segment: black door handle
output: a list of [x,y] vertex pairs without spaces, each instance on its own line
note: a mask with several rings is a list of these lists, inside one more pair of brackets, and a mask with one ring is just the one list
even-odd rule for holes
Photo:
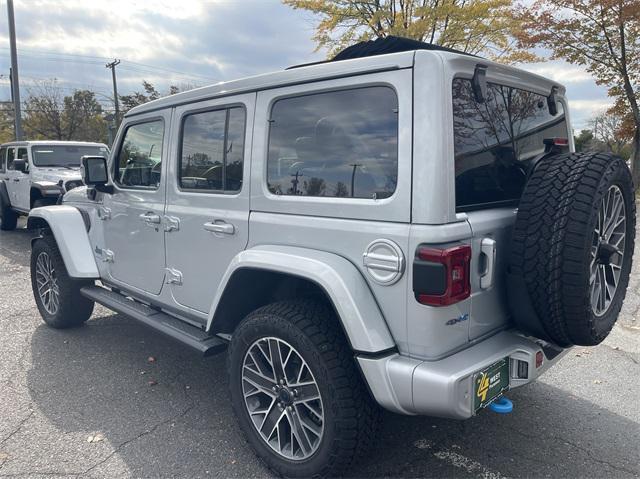
[[14,182],[18,182],[21,180],[19,179],[14,178],[13,180]]

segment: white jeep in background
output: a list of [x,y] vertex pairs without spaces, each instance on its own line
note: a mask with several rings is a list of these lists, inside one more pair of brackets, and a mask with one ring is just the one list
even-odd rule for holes
[[11,230],[16,227],[18,215],[27,215],[32,208],[55,204],[60,196],[71,189],[82,185],[80,170],[80,158],[85,155],[108,155],[108,148],[105,144],[99,143],[60,141],[20,141],[0,145],[0,230]]
[[628,283],[635,236],[635,203],[630,172],[622,159],[601,153],[574,153],[565,89],[552,80],[480,58],[408,40],[391,37],[350,47],[331,61],[210,86],[160,99],[129,110],[121,125],[110,158],[83,157],[84,186],[65,193],[61,205],[32,209],[27,225],[42,232],[32,245],[31,276],[35,300],[45,323],[56,328],[79,326],[90,318],[95,301],[135,319],[206,355],[227,349],[231,403],[248,441],[268,467],[287,477],[319,477],[340,475],[375,439],[380,406],[397,413],[468,419],[488,407],[508,412],[507,391],[534,381],[574,345],[596,345],[606,337],[618,317]]

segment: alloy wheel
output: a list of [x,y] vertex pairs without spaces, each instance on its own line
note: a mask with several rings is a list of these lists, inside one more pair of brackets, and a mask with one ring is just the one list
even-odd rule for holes
[[58,312],[60,302],[59,299],[59,289],[55,269],[52,263],[51,258],[47,252],[42,251],[38,256],[36,262],[36,281],[38,290],[37,292],[44,308],[49,314],[54,315]]
[[307,363],[296,349],[284,340],[273,337],[266,337],[253,342],[245,355],[242,368],[242,385],[245,406],[252,423],[265,443],[280,456],[290,460],[303,460],[312,456],[320,445],[325,425],[323,404],[318,385]]
[[590,269],[590,299],[593,312],[596,316],[603,316],[608,310],[614,299],[620,280],[624,257],[626,230],[626,213],[624,199],[620,187],[612,185],[602,199],[598,213],[597,224],[593,234]]

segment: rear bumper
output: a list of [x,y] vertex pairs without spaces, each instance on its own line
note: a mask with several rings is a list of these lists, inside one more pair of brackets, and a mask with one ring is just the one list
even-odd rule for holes
[[[402,356],[396,353],[380,358],[373,358],[362,356],[357,358],[360,367],[374,397],[380,405],[394,412],[405,414],[416,414],[461,419],[471,418],[475,413],[473,406],[473,374],[507,356],[511,362],[510,388],[512,389],[534,381],[565,354],[567,350],[555,350],[544,342],[531,339],[512,331],[503,331],[480,342],[464,350],[437,361],[424,361]],[[517,360],[528,362],[528,377],[523,379],[515,377]],[[541,367],[535,368],[536,355],[540,351],[545,357]]]

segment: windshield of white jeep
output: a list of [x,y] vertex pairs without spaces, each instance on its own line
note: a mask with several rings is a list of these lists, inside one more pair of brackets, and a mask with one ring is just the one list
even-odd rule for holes
[[62,145],[38,145],[32,147],[32,154],[34,165],[40,167],[80,167],[81,157],[86,155],[93,156],[101,156],[108,157],[108,151],[106,147],[102,146],[63,145]]
[[517,203],[523,191],[530,162],[545,151],[544,139],[568,138],[567,121],[562,103],[557,102],[557,115],[550,114],[546,97],[532,92],[491,83],[487,85],[486,101],[482,103],[476,101],[470,80],[457,78],[453,82],[454,146],[455,154],[456,196],[457,212]]

